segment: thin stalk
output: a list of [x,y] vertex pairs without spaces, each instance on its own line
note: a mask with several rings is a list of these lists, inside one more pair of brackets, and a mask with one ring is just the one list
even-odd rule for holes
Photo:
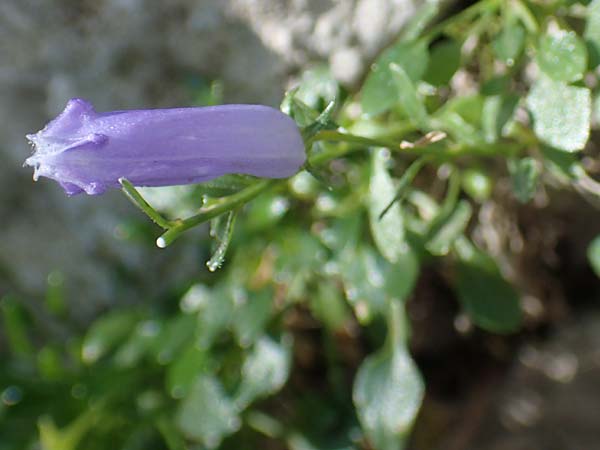
[[399,346],[404,346],[408,337],[408,333],[405,308],[404,304],[396,300],[390,300],[387,321],[388,332],[386,340],[386,344],[391,351]]
[[172,226],[161,236],[157,239],[156,243],[158,247],[163,248],[169,245],[183,232],[193,227],[216,217],[233,209],[240,207],[274,185],[282,182],[282,180],[264,179],[234,194],[230,195],[212,203],[208,206],[202,207],[198,213],[188,218],[176,220]]
[[165,218],[149,204],[128,180],[124,178],[121,178],[117,181],[121,184],[123,191],[130,201],[150,218],[155,223],[162,228],[166,230],[172,227],[174,223]]

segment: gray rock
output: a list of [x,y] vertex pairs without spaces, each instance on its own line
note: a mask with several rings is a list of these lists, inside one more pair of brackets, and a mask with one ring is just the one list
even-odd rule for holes
[[493,409],[481,427],[471,448],[481,450],[514,450],[547,449],[576,450],[597,448],[600,440],[600,356],[600,317],[596,315],[579,319],[576,323],[563,327],[549,342],[541,344],[528,344],[521,350],[518,363],[509,376],[503,389],[499,390]]

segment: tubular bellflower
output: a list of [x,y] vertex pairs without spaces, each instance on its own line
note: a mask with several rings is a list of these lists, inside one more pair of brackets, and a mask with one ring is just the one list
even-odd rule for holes
[[269,178],[286,178],[297,172],[305,160],[303,140],[294,121],[279,111],[269,107],[257,105],[226,105],[210,107],[142,110],[132,110],[97,113],[89,102],[82,99],[71,99],[62,113],[42,130],[26,137],[36,149],[24,164],[34,167],[34,180],[41,176],[56,180],[69,196],[84,192],[91,195],[102,194],[107,188],[119,187],[119,178],[126,178],[135,186],[159,186],[189,184],[206,181],[229,173],[240,173]]

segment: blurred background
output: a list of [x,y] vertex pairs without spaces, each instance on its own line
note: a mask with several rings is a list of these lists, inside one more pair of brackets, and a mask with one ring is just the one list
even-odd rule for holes
[[[476,2],[407,0],[0,0],[0,210],[3,228],[0,243],[0,450],[154,449],[255,448],[327,449],[368,448],[352,406],[352,381],[360,362],[380,345],[384,331],[377,320],[363,331],[343,299],[348,290],[313,273],[327,273],[329,248],[320,241],[322,221],[316,220],[310,205],[323,208],[329,197],[314,193],[316,180],[299,177],[290,187],[293,205],[285,192],[273,192],[250,208],[223,269],[214,274],[205,267],[212,248],[207,226],[194,229],[164,251],[153,246],[158,230],[117,191],[98,197],[66,197],[59,185],[44,178],[33,184],[30,169],[21,167],[31,150],[23,136],[41,129],[73,97],[86,98],[100,111],[231,103],[259,103],[278,107],[288,89],[313,77],[346,95],[359,89],[374,59],[433,4],[437,5],[433,23],[460,13]],[[494,192],[477,207],[477,237],[491,249],[504,275],[518,287],[525,323],[520,331],[505,337],[478,330],[461,309],[451,285],[452,269],[438,261],[424,263],[406,307],[412,326],[410,349],[426,385],[425,400],[408,445],[416,449],[593,449],[600,439],[600,284],[588,257],[588,245],[600,232],[598,206],[572,188],[549,184],[526,206],[512,200],[506,167],[489,166]],[[199,206],[199,193],[192,188],[144,190],[156,207],[171,214],[188,214]],[[482,79],[466,68],[456,74],[447,89],[459,96],[479,89]],[[532,11],[570,6],[579,2],[532,1]],[[424,172],[420,185],[437,187],[438,171]],[[587,154],[598,172],[595,130]],[[245,411],[226,398],[234,390]]]

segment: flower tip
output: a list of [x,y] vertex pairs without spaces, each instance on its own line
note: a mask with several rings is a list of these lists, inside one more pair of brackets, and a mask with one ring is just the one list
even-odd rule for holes
[[25,136],[27,140],[31,145],[35,145],[36,143],[37,138],[37,134],[35,133],[31,133],[33,134],[28,134]]
[[64,113],[72,113],[78,115],[94,115],[96,112],[92,103],[82,98],[71,98],[67,103],[63,112]]

